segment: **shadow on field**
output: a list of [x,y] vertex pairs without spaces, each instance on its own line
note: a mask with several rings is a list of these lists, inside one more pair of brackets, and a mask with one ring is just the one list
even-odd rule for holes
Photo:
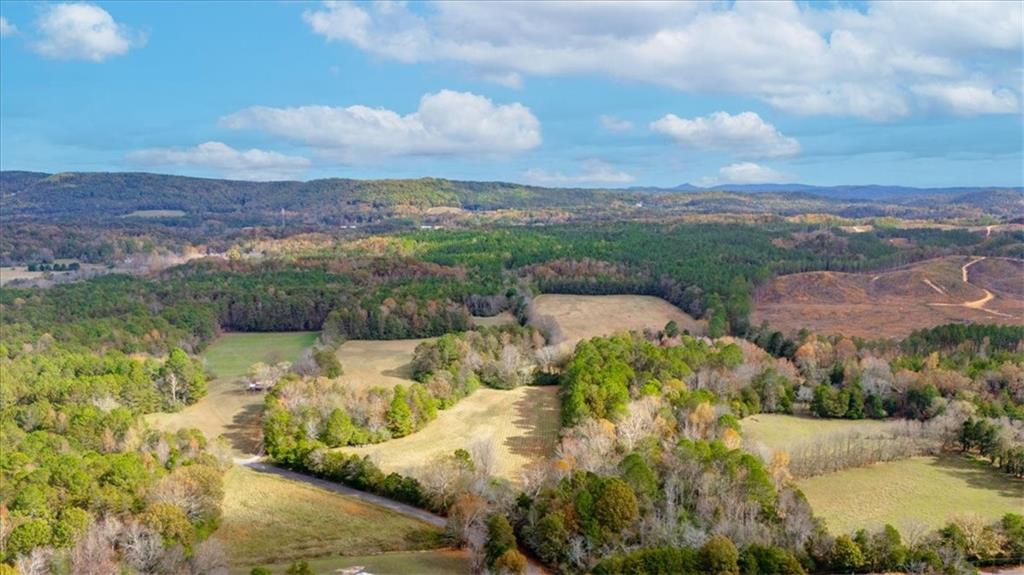
[[506,439],[506,443],[511,454],[529,458],[537,458],[546,456],[551,450],[558,430],[559,412],[557,399],[553,401],[549,401],[547,390],[542,387],[531,387],[514,405],[516,416],[514,424],[520,434]]
[[983,461],[962,455],[954,455],[950,456],[937,458],[933,464],[937,467],[944,469],[946,472],[963,480],[973,487],[997,492],[1002,496],[1012,498],[1019,498],[1024,497],[1024,480],[1013,478],[1007,474]]
[[259,454],[262,442],[262,424],[263,404],[254,404],[245,407],[242,411],[236,414],[231,423],[226,426],[227,431],[223,435],[229,442],[233,449],[246,454]]

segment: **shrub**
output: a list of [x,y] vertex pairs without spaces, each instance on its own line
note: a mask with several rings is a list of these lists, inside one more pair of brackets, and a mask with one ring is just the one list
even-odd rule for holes
[[705,572],[720,575],[739,574],[739,553],[730,539],[723,536],[713,536],[701,548],[699,554],[701,563]]
[[525,557],[514,548],[509,548],[499,557],[495,561],[493,565],[493,570],[496,574],[501,575],[511,574],[512,575],[520,575],[525,572],[527,562]]

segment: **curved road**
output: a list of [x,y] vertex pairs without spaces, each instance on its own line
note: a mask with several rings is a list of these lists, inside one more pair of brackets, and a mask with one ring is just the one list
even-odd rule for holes
[[[989,290],[980,287],[969,282],[969,274],[968,269],[973,265],[987,258],[983,256],[979,256],[962,266],[961,271],[962,277],[962,281],[966,284],[981,290],[985,295],[980,299],[971,301],[967,301],[960,303],[934,303],[928,304],[933,306],[956,307],[963,307],[980,310],[996,316],[1003,317],[1012,318],[1013,316],[994,310],[986,308],[985,305],[995,297]],[[923,280],[939,292],[938,288],[927,279]]]

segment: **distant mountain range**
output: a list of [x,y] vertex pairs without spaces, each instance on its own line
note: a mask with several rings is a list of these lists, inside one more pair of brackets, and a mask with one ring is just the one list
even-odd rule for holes
[[861,200],[888,200],[932,196],[957,196],[982,192],[1024,192],[1024,187],[1000,187],[996,186],[924,188],[886,185],[853,185],[819,186],[796,183],[780,184],[737,184],[702,187],[687,183],[675,187],[666,189],[654,188],[650,190],[684,192],[727,191],[745,193],[778,193],[801,192],[832,199]]
[[433,178],[380,180],[324,179],[305,181],[250,182],[147,173],[72,172],[53,174],[18,171],[0,171],[1,218],[5,226],[14,222],[53,223],[115,227],[159,225],[181,229],[202,227],[238,229],[253,226],[280,225],[284,221],[316,228],[338,225],[355,226],[384,221],[443,220],[453,213],[472,214],[492,213],[487,217],[504,217],[498,211],[519,220],[542,217],[530,212],[540,210],[554,222],[570,216],[588,219],[630,216],[647,219],[711,213],[796,215],[826,213],[851,218],[884,216],[933,219],[993,217],[1009,220],[1024,214],[1024,191],[1020,188],[976,187],[918,188],[895,186],[815,186],[800,184],[731,185],[702,188],[689,184],[668,188],[595,189],[591,188],[549,188],[512,183],[461,181]]

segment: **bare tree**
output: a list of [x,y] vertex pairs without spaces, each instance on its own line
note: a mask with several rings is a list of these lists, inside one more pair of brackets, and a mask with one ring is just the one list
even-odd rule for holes
[[120,538],[120,546],[125,562],[139,572],[144,573],[155,571],[159,566],[163,553],[163,544],[162,537],[155,531],[146,525],[136,522],[132,522],[125,526]]
[[485,478],[493,475],[496,470],[498,461],[497,450],[497,446],[492,436],[485,438],[480,438],[473,442],[470,448],[470,452],[474,465],[474,469],[477,476]]
[[16,572],[22,575],[50,575],[50,563],[53,553],[52,547],[37,547],[26,555],[21,555],[15,562]]

